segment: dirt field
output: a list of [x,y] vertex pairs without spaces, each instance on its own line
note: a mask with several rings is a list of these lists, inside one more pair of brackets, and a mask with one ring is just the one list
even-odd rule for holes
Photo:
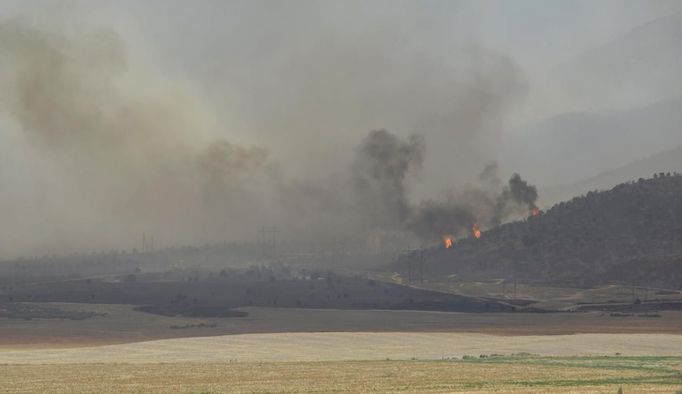
[[135,365],[125,364],[74,364],[45,366],[31,365],[0,365],[3,393],[27,393],[40,392],[63,393],[106,392],[115,393],[139,393],[300,392],[397,392],[420,393],[453,392],[480,393],[615,393],[620,386],[624,393],[672,393],[682,388],[680,372],[681,358],[534,358],[521,357],[447,361],[408,361],[237,363],[184,363]]
[[682,333],[682,312],[660,312],[661,317],[615,317],[600,313],[455,313],[412,311],[347,310],[325,310],[282,308],[240,308],[250,314],[246,317],[230,318],[201,318],[167,317],[134,311],[131,305],[63,304],[45,304],[67,310],[88,311],[104,314],[83,320],[45,319],[24,320],[0,318],[0,348],[53,347],[87,346],[146,341],[156,339],[250,333],[295,332],[326,332],[330,331],[355,332],[462,332],[504,335],[551,335],[581,333]]

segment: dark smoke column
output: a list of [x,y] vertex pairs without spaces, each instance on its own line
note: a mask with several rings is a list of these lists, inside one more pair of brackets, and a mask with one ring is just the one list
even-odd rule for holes
[[405,181],[410,171],[420,170],[423,161],[425,148],[424,139],[419,135],[410,135],[405,142],[387,131],[382,129],[372,131],[363,139],[358,147],[352,167],[353,187],[360,206],[365,212],[370,226],[385,228],[398,228],[405,222],[410,215],[411,209],[406,193]]
[[495,224],[499,224],[507,218],[511,216],[522,214],[527,215],[537,209],[536,203],[538,196],[537,188],[533,185],[528,184],[528,182],[522,179],[518,173],[514,173],[508,182],[498,199],[495,218]]

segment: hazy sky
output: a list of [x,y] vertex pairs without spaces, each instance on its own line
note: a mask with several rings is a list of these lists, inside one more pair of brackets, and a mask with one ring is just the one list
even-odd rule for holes
[[[225,90],[234,90],[234,78],[257,78],[253,75],[233,74],[259,71],[268,67],[258,63],[286,61],[284,53],[309,57],[309,67],[315,68],[315,48],[310,45],[318,39],[324,45],[334,45],[334,41],[369,40],[376,39],[387,45],[417,45],[427,52],[444,51],[449,47],[473,42],[508,54],[529,74],[551,67],[610,40],[645,22],[682,11],[682,3],[678,0],[608,0],[598,1],[584,0],[562,1],[529,0],[509,1],[302,1],[239,1],[205,0],[196,2],[180,0],[151,0],[37,1],[5,0],[0,6],[0,15],[11,18],[18,15],[44,23],[60,23],[67,26],[72,22],[112,27],[127,40],[126,44],[153,65],[191,80],[217,96],[225,96]],[[257,75],[267,81],[278,77]],[[225,82],[216,84],[215,76],[223,78]]]
[[[0,95],[0,180],[3,184],[0,209],[9,219],[0,224],[0,255],[129,246],[143,231],[156,233],[169,244],[249,238],[270,211],[281,212],[280,204],[303,190],[329,189],[330,179],[343,179],[360,142],[370,130],[385,128],[401,138],[417,133],[425,137],[425,162],[408,190],[413,201],[444,198],[473,181],[486,164],[499,158],[500,141],[509,130],[524,130],[524,124],[591,104],[548,92],[545,86],[555,67],[650,20],[681,12],[681,1],[209,1],[158,0],[154,1],[5,1],[0,4],[0,87],[6,92]],[[506,179],[514,169],[501,168],[501,176]]]

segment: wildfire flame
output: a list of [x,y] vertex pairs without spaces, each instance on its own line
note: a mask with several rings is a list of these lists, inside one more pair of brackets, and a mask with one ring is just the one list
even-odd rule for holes
[[472,234],[476,239],[480,239],[481,235],[481,232],[477,224],[473,224],[472,227]]
[[453,247],[454,243],[454,236],[450,235],[443,235],[443,239],[444,245],[446,249],[450,249]]
[[535,217],[540,216],[542,212],[538,207],[534,207],[531,211],[531,216]]

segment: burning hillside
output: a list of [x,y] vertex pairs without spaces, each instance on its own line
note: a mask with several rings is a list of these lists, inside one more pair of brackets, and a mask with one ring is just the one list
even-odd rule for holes
[[481,237],[481,231],[477,224],[473,224],[472,227],[472,236],[477,239],[480,239]]
[[[470,237],[458,241],[456,251],[445,253],[443,248],[432,249],[426,255],[426,270],[429,275],[448,275],[455,274],[459,277],[484,278],[517,278],[537,281],[580,285],[619,282],[679,287],[682,276],[682,176],[660,174],[651,179],[618,185],[610,191],[594,192],[556,205],[545,212],[532,208],[527,220],[500,225],[480,234],[474,228]],[[400,270],[403,264],[400,260],[395,267]]]
[[446,249],[450,249],[453,248],[455,240],[453,236],[449,234],[443,236],[443,245]]

